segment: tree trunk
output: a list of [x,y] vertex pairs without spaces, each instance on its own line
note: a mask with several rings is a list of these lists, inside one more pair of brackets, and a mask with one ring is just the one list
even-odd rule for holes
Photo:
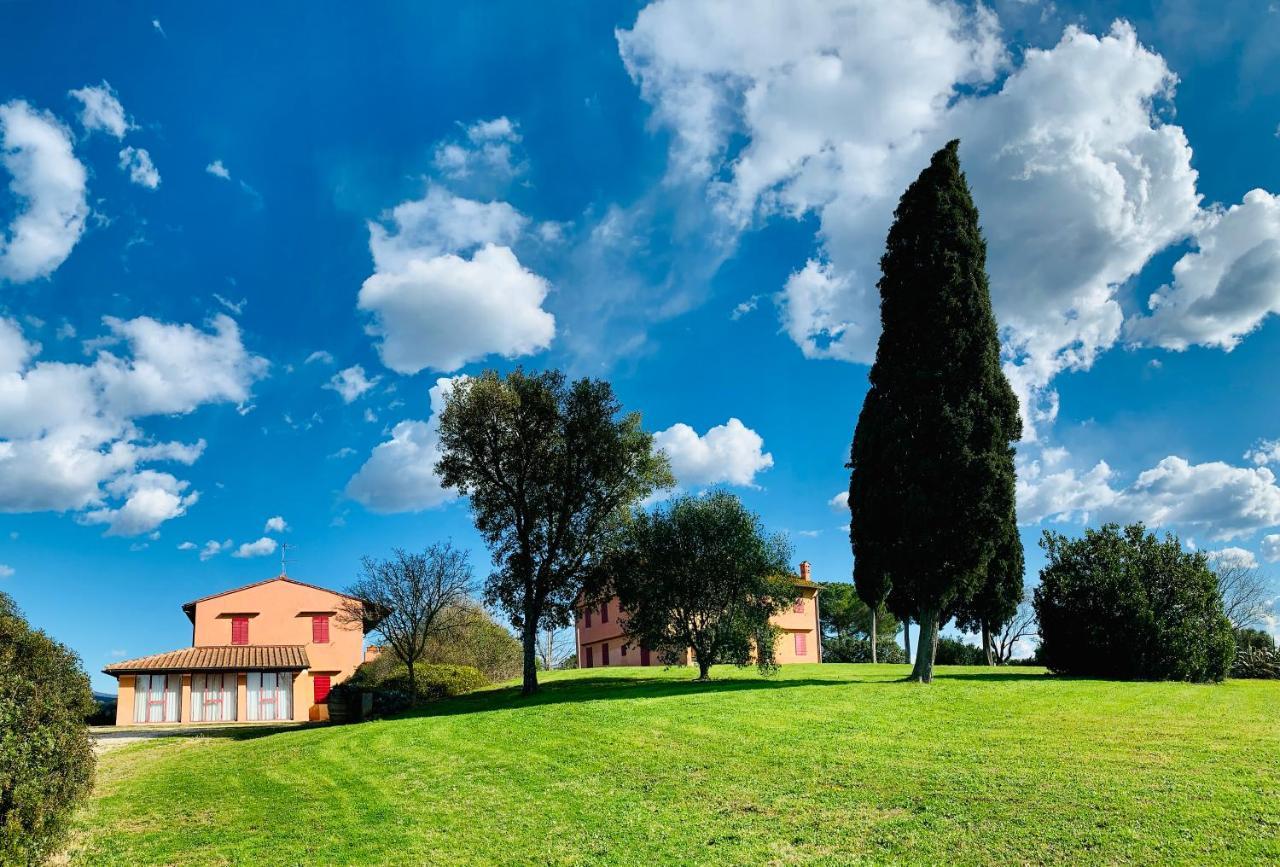
[[923,683],[930,683],[932,679],[938,632],[937,612],[929,610],[921,610],[919,620],[919,643],[917,648],[916,659],[910,679]]
[[538,690],[536,659],[537,655],[537,643],[536,618],[532,618],[526,613],[524,625],[522,632],[523,654],[523,674],[522,695],[527,696],[535,694]]
[[878,662],[877,649],[877,622],[878,618],[876,608],[871,608],[871,661],[874,665]]
[[991,639],[991,634],[988,625],[984,622],[982,626],[982,637],[984,656],[986,661],[986,665],[991,666],[995,665],[993,654],[993,649]]
[[407,665],[407,677],[410,696],[410,705],[415,706],[419,703],[418,698],[418,694],[416,690],[415,671],[415,662],[411,660]]
[[906,664],[912,664],[912,659],[910,632],[910,620],[907,616],[903,621],[905,658]]
[[695,653],[696,660],[699,671],[698,681],[709,681],[709,676],[710,660],[701,655]]

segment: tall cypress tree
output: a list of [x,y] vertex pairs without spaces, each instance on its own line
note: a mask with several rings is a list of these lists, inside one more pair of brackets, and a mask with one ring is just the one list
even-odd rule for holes
[[932,157],[931,163],[901,197],[881,261],[881,337],[851,449],[850,510],[855,585],[868,605],[887,600],[890,611],[919,623],[919,641],[912,678],[929,683],[932,678],[935,639],[941,622],[982,586],[1014,510],[1013,444],[1022,436],[1017,400],[1001,369],[997,327],[991,305],[979,217],[958,161],[958,141],[952,141]]

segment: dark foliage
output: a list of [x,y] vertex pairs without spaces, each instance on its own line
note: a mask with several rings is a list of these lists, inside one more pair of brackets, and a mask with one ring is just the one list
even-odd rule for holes
[[1277,646],[1274,638],[1268,633],[1256,628],[1244,628],[1235,630],[1235,637],[1238,650],[1242,651],[1255,649],[1274,650]]
[[935,657],[935,663],[939,665],[956,665],[973,666],[986,664],[987,660],[982,648],[967,644],[959,640],[948,637],[942,637],[938,641]]
[[[974,595],[983,584],[1014,510],[1013,443],[1022,436],[1017,400],[1001,369],[998,338],[985,269],[985,242],[953,141],[941,150],[900,199],[881,263],[881,316],[883,328],[851,449],[849,498],[855,582],[860,597],[872,606],[887,600],[890,611],[919,622],[920,647],[930,648],[940,622],[962,600]],[[917,653],[915,678],[927,681],[932,677],[932,653]]]
[[763,673],[773,670],[776,632],[769,619],[792,605],[799,594],[789,568],[790,548],[782,536],[767,536],[758,517],[744,508],[737,497],[721,490],[701,497],[681,496],[651,512],[636,512],[616,546],[602,563],[593,596],[616,595],[623,611],[620,624],[633,639],[661,656],[678,656],[691,647],[702,679],[706,679],[711,663],[728,663],[745,666],[754,661]]
[[[824,638],[822,659],[824,663],[872,663],[871,647],[869,639],[849,636],[839,636],[828,639]],[[876,662],[888,664],[900,664],[905,662],[905,652],[892,636],[880,638],[877,644]]]
[[1041,635],[1041,654],[1044,664],[1056,673],[1125,679],[1218,681],[1224,678],[1235,655],[1235,641],[1218,592],[1216,579],[1203,554],[1185,551],[1175,536],[1159,538],[1137,523],[1124,528],[1109,523],[1075,540],[1046,530],[1040,543],[1048,560],[1033,598]]
[[992,642],[1005,627],[1014,621],[1025,595],[1024,584],[1025,571],[1024,552],[1015,514],[1011,512],[1006,521],[995,554],[990,561],[982,581],[971,594],[959,600],[952,612],[957,628],[963,631],[978,633],[982,639],[982,664],[995,664],[1003,661]]
[[[820,624],[824,641],[824,660],[827,656],[826,649],[839,642],[851,650],[856,642],[862,641],[869,655],[866,660],[843,659],[830,661],[870,661],[870,642],[872,630],[872,610],[859,596],[851,583],[832,582],[823,585],[819,602]],[[877,659],[881,662],[902,661],[904,655],[899,651],[894,660],[879,657],[880,649],[890,645],[896,647],[894,638],[900,627],[896,618],[882,605],[878,612],[875,625],[877,636]]]
[[673,484],[665,456],[652,451],[652,436],[643,430],[638,413],[624,414],[608,382],[583,378],[570,384],[559,370],[530,374],[519,368],[504,377],[492,370],[456,385],[440,417],[441,458],[436,468],[444,485],[467,497],[476,527],[489,545],[495,567],[485,585],[486,601],[501,608],[522,636],[523,694],[537,692],[537,642],[540,631],[566,627],[586,576],[625,520],[630,507],[657,489]]
[[66,840],[71,814],[90,792],[95,762],[85,720],[94,710],[95,705],[87,677],[76,654],[39,631],[31,629],[8,596],[0,592],[0,864],[44,863]]

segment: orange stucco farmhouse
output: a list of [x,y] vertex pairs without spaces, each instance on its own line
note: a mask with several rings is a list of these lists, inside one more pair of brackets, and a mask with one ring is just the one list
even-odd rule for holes
[[[617,598],[613,598],[598,605],[579,605],[575,622],[579,668],[689,664],[692,659],[691,651],[686,650],[680,659],[659,658],[627,636],[619,623],[621,611]],[[770,622],[780,630],[775,649],[775,658],[779,664],[808,663],[822,662],[818,599],[820,586],[811,580],[809,562],[802,562],[796,584],[800,589],[800,595],[793,607],[773,617]]]
[[330,688],[350,676],[363,660],[365,631],[372,625],[367,618],[338,618],[338,612],[359,601],[341,593],[281,576],[197,599],[181,606],[194,627],[191,647],[115,663],[102,670],[118,679],[117,725],[327,720],[327,701]]

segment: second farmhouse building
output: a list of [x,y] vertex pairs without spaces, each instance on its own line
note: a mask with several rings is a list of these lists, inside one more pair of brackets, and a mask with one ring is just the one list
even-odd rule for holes
[[[689,664],[692,660],[691,651],[685,651],[682,658],[660,659],[647,648],[634,641],[625,633],[620,622],[622,613],[617,599],[613,598],[596,605],[579,607],[575,624],[578,668],[626,666],[679,665]],[[810,663],[821,662],[821,636],[819,622],[819,585],[810,579],[810,563],[801,562],[799,577],[796,582],[800,595],[792,607],[774,616],[770,621],[780,632],[775,649],[775,658],[779,664]]]

